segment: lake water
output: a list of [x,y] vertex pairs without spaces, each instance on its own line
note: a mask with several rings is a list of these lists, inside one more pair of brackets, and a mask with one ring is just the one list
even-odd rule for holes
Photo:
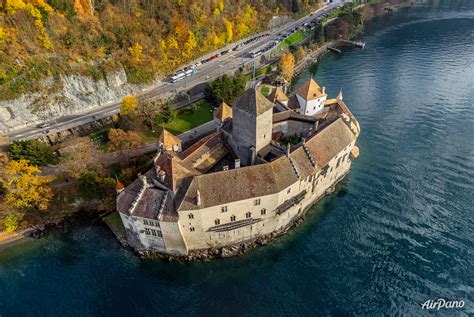
[[427,300],[441,298],[466,301],[463,309],[438,312],[436,315],[474,315],[474,1],[438,2],[387,16],[371,23],[362,39],[367,43],[365,50],[349,49],[340,55],[327,55],[299,80],[304,80],[312,75],[333,97],[343,88],[344,99],[363,127],[359,143],[362,155],[354,163],[352,171],[339,190],[314,207],[303,224],[269,246],[260,248],[245,256],[206,263],[180,264],[154,260],[141,260],[120,247],[106,227],[98,222],[56,232],[45,239],[26,242],[0,252],[0,316],[40,315],[44,316],[99,315],[240,315],[257,316],[280,315],[335,316],[368,315],[425,315],[420,305]]

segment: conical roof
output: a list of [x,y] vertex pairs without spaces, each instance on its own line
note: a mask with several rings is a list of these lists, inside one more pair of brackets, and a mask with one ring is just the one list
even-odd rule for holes
[[230,118],[232,118],[232,109],[228,104],[223,101],[220,105],[216,111],[215,116],[217,118],[222,122],[227,119]]
[[174,135],[170,132],[165,129],[163,129],[163,131],[160,137],[159,141],[163,144],[165,148],[172,148],[172,147],[181,143],[181,141],[178,137]]
[[311,100],[327,96],[327,94],[323,93],[323,92],[318,84],[312,78],[306,82],[306,84],[299,88],[296,92],[296,94],[306,100]]
[[257,116],[273,108],[274,105],[270,101],[254,88],[249,88],[246,92],[237,99],[233,108],[242,110],[250,114]]
[[269,96],[268,98],[271,102],[275,103],[276,101],[285,102],[289,100],[289,99],[284,93],[280,87],[276,87]]

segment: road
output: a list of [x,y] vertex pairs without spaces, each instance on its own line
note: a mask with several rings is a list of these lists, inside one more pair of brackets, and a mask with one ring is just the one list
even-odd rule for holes
[[[229,53],[214,60],[197,67],[195,75],[184,79],[176,83],[163,81],[154,86],[143,91],[137,97],[144,99],[150,99],[168,94],[184,92],[195,86],[209,81],[226,74],[233,74],[242,66],[253,62],[250,53],[263,48],[273,41],[277,39],[279,33],[289,33],[291,30],[320,17],[323,14],[341,5],[341,2],[329,4],[310,15],[308,15],[296,21],[291,22],[269,33],[269,35],[263,37],[252,43],[247,44],[238,50]],[[104,105],[100,108],[79,114],[65,116],[55,119],[50,126],[45,128],[31,127],[13,131],[7,133],[11,140],[28,139],[39,137],[45,134],[48,129],[48,134],[73,128],[118,113],[119,111],[121,99]],[[213,53],[214,54],[223,50],[223,48]],[[275,46],[272,50],[276,49],[279,46]],[[238,42],[230,46],[235,46]],[[207,54],[208,57],[213,54]]]

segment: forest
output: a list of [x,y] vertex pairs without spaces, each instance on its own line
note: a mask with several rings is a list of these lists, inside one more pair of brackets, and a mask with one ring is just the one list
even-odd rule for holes
[[166,75],[187,62],[199,56],[266,28],[271,17],[281,15],[292,15],[296,17],[307,13],[319,5],[319,0],[0,0],[0,100],[12,99],[20,95],[56,86],[50,83],[59,83],[58,79],[62,74],[78,73],[98,80],[104,78],[106,73],[122,66],[126,71],[128,82],[136,84],[147,83]]

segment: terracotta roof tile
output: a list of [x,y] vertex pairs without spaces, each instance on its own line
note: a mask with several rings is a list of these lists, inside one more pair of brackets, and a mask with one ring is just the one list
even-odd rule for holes
[[306,82],[307,83],[294,92],[307,101],[310,100],[316,99],[325,96],[327,96],[327,94],[323,93],[319,85],[312,78]]

